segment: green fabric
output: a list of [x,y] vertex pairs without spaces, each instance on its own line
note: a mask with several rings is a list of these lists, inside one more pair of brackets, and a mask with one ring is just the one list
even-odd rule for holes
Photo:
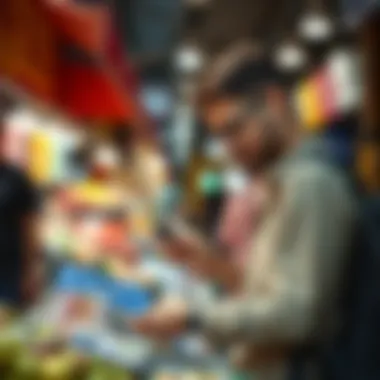
[[253,380],[256,378],[251,373],[247,374],[249,373],[240,372],[236,371],[237,372],[234,372],[232,376],[233,380]]
[[215,171],[205,171],[201,176],[199,182],[199,187],[203,194],[208,195],[212,195],[220,193],[222,189],[222,179],[220,173],[219,173]]

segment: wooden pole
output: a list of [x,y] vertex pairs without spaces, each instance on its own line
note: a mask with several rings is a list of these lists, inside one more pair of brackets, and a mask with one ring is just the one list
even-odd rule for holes
[[364,77],[364,92],[362,120],[360,128],[357,156],[357,163],[358,173],[366,188],[369,192],[374,193],[380,191],[380,11],[376,11],[364,22],[360,30],[360,40],[363,51]]

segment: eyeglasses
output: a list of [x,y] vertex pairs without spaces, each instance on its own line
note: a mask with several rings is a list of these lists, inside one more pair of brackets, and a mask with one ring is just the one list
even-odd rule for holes
[[218,138],[226,139],[236,137],[244,127],[252,115],[252,109],[249,107],[243,107],[241,111],[237,115],[226,122],[224,124],[218,131],[214,132],[214,136]]
[[217,138],[227,139],[236,137],[247,125],[248,121],[254,117],[256,121],[260,121],[260,126],[261,124],[264,129],[268,122],[271,118],[267,110],[263,109],[257,109],[254,105],[250,104],[246,104],[237,115],[230,120],[225,123],[218,131],[214,132],[214,136]]

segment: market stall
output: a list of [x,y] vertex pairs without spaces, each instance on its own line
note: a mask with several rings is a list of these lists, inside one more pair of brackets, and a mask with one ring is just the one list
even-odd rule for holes
[[[53,261],[56,265],[45,292],[55,294],[35,306],[35,311],[14,319],[6,307],[2,308],[2,324],[11,322],[10,329],[3,330],[1,344],[4,349],[0,356],[2,378],[16,379],[23,378],[48,379],[89,378],[126,379],[134,361],[144,361],[147,343],[142,340],[138,349],[138,341],[131,336],[123,340],[106,326],[100,328],[99,319],[115,320],[114,325],[126,313],[145,310],[151,297],[151,275],[131,268],[133,259],[131,231],[141,229],[146,215],[140,211],[138,217],[134,217],[138,208],[132,206],[135,193],[116,174],[112,181],[100,181],[89,173],[86,160],[79,162],[75,158],[80,148],[95,139],[94,151],[107,143],[107,126],[134,124],[143,113],[137,102],[135,75],[120,54],[119,42],[110,36],[107,10],[41,1],[7,1],[2,5],[0,39],[0,48],[8,53],[0,56],[0,70],[5,91],[13,100],[16,106],[6,116],[4,121],[7,159],[29,173],[42,198],[41,242],[47,263]],[[89,325],[99,327],[96,335],[94,330],[85,336],[75,335],[85,319],[91,321]],[[98,152],[98,161],[109,164],[109,156]],[[44,316],[35,323],[34,314],[39,312]],[[85,342],[92,339],[90,352]],[[139,220],[140,227],[135,228],[133,220]]]
[[72,378],[79,379],[128,379],[132,376],[158,378],[169,376],[190,376],[222,379],[225,374],[219,358],[209,349],[201,337],[184,337],[170,345],[164,347],[134,334],[128,328],[129,320],[147,311],[160,296],[187,297],[211,297],[211,290],[178,268],[163,263],[153,241],[155,207],[159,206],[161,190],[165,183],[165,165],[157,150],[146,144],[135,147],[138,164],[139,183],[145,190],[143,194],[138,195],[121,187],[118,155],[106,142],[105,134],[94,151],[87,171],[79,172],[70,170],[70,154],[64,149],[56,149],[55,142],[63,146],[63,140],[71,141],[70,148],[77,148],[83,141],[83,135],[59,118],[48,117],[29,108],[19,108],[8,116],[8,139],[13,142],[9,151],[10,159],[29,170],[40,189],[55,188],[44,197],[42,237],[47,256],[59,259],[58,269],[44,296],[36,306],[2,334],[0,345],[0,365],[7,378],[62,379]]

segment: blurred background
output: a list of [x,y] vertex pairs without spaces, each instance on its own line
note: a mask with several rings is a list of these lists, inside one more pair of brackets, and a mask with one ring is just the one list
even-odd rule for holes
[[[203,293],[189,274],[163,265],[154,239],[157,223],[175,210],[185,214],[206,234],[216,229],[226,196],[244,189],[239,170],[226,165],[224,148],[206,133],[194,106],[194,98],[206,65],[228,48],[249,43],[272,59],[288,87],[305,131],[322,137],[331,145],[340,163],[357,174],[368,192],[377,193],[380,187],[380,69],[380,2],[372,0],[2,0],[0,7],[0,105],[5,160],[27,174],[38,201],[38,216],[34,222],[38,244],[46,268],[44,282],[39,288],[39,296],[26,311],[12,308],[4,301],[3,325],[12,327],[2,340],[0,351],[1,368],[9,379],[30,379],[16,374],[37,371],[41,375],[32,379],[125,379],[144,375],[154,379],[231,379],[226,364],[197,339],[186,342],[186,359],[173,359],[172,353],[159,360],[150,342],[127,335],[122,340],[117,321],[124,314],[139,312],[149,303],[147,294],[158,283],[170,292],[180,291],[191,297]],[[102,269],[101,274],[88,271],[95,264]],[[112,327],[103,327],[104,317]],[[1,221],[1,230],[8,221]]]

